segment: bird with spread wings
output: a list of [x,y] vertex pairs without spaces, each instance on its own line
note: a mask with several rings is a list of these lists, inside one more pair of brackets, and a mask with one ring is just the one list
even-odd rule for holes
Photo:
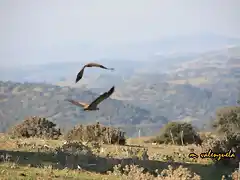
[[92,111],[99,110],[98,106],[97,108],[98,104],[99,104],[104,100],[108,98],[112,95],[115,90],[115,89],[114,85],[110,90],[102,94],[92,102],[89,104],[83,102],[79,102],[74,100],[68,99],[65,100],[68,101],[73,104],[77,106],[78,106],[82,107],[84,111]]
[[113,72],[114,68],[108,68],[100,64],[96,63],[87,63],[89,64],[85,64],[82,69],[81,69],[77,75],[75,82],[76,83],[81,79],[82,79],[84,71],[86,67],[98,67],[103,69],[112,70]]

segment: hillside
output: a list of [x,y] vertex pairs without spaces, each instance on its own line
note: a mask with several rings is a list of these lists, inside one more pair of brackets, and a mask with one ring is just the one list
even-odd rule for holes
[[[214,118],[216,108],[223,106],[235,105],[239,96],[240,54],[240,47],[232,47],[228,48],[201,54],[195,54],[180,56],[172,56],[166,57],[158,61],[157,55],[150,63],[144,62],[140,62],[134,68],[134,63],[129,63],[129,67],[125,69],[127,62],[121,64],[120,61],[116,61],[116,67],[112,61],[105,60],[107,66],[116,68],[116,72],[104,71],[97,69],[87,69],[84,78],[77,84],[74,83],[74,76],[78,69],[77,65],[71,70],[73,64],[66,65],[67,63],[56,65],[46,65],[33,68],[28,68],[25,72],[26,77],[32,77],[33,82],[37,79],[42,82],[51,77],[55,77],[52,83],[58,84],[60,86],[48,85],[43,83],[25,83],[1,82],[1,100],[0,104],[1,110],[0,115],[2,124],[1,131],[5,131],[7,127],[29,115],[38,115],[47,116],[57,122],[62,127],[69,128],[79,123],[89,123],[98,120],[105,124],[109,123],[108,118],[111,117],[111,124],[123,128],[129,136],[136,136],[138,132],[138,128],[142,128],[142,135],[151,135],[157,132],[162,125],[169,121],[176,120],[192,121],[193,124],[201,127],[205,124],[210,124],[209,120]],[[114,84],[116,87],[116,91],[109,100],[100,105],[100,112],[83,113],[78,107],[76,107],[62,100],[68,97],[77,99],[89,102],[99,94]],[[161,63],[165,60],[168,65],[168,72],[164,73],[161,69]],[[64,73],[69,72],[69,76],[59,73],[66,66]],[[63,80],[56,82],[57,77]]]
[[100,105],[100,112],[85,112],[81,111],[81,108],[75,106],[63,100],[67,98],[72,98],[88,102],[97,97],[98,95],[90,91],[65,87],[65,88],[57,86],[42,84],[26,83],[0,82],[1,91],[0,92],[1,99],[0,100],[0,107],[1,131],[5,131],[8,126],[12,125],[26,117],[32,115],[32,116],[36,115],[48,117],[58,124],[62,127],[66,127],[68,129],[79,123],[91,123],[97,120],[104,124],[108,124],[109,122],[108,118],[110,118],[113,125],[122,124],[126,125],[131,124],[140,124],[146,120],[150,123],[150,113],[146,110],[128,104],[118,100],[108,99]]

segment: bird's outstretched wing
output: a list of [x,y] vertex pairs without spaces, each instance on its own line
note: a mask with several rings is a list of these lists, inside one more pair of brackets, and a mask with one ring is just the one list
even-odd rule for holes
[[104,100],[108,98],[112,95],[115,90],[115,89],[114,85],[109,91],[102,94],[92,102],[89,106],[91,109],[91,107],[95,107]]
[[76,83],[80,80],[81,80],[83,76],[84,70],[86,67],[98,67],[103,69],[112,70],[113,72],[114,68],[108,68],[100,64],[91,62],[92,63],[88,63],[84,65],[82,69],[81,69],[77,75],[75,82]]
[[77,106],[84,107],[89,104],[81,102],[79,102],[71,99],[67,99],[65,100]]
[[82,79],[85,67],[85,65],[79,72],[77,75],[75,82],[76,83],[81,79]]
[[103,69],[114,70],[114,68],[109,68],[104,66],[100,64],[91,62],[92,63],[88,63],[83,67],[98,67]]

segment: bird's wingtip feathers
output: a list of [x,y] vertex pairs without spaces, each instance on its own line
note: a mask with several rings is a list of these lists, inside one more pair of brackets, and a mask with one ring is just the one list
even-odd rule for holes
[[110,88],[110,92],[114,92],[115,90],[115,86],[112,86],[111,90]]

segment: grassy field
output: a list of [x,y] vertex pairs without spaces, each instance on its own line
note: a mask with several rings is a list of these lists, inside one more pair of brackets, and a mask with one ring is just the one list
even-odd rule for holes
[[2,180],[13,180],[17,179],[28,180],[53,180],[57,179],[72,180],[80,180],[78,179],[85,180],[99,180],[111,178],[112,180],[117,179],[113,176],[97,174],[97,173],[84,172],[77,170],[71,170],[65,169],[61,170],[53,169],[47,167],[43,168],[38,168],[30,167],[18,166],[5,163],[5,164],[0,165],[0,175]]
[[[99,152],[94,154],[98,156],[86,155],[71,156],[64,154],[57,156],[55,155],[53,149],[61,146],[64,144],[64,140],[46,140],[33,138],[25,139],[13,139],[6,135],[2,134],[0,136],[1,157],[0,172],[1,179],[7,180],[14,179],[79,179],[83,180],[98,179],[119,179],[119,177],[111,175],[107,175],[106,172],[112,169],[113,166],[119,164],[126,165],[133,162],[133,155],[126,155],[126,152],[137,150],[139,155],[140,150],[147,149],[148,160],[141,159],[135,160],[134,163],[149,170],[159,169],[160,170],[167,169],[168,165],[175,167],[177,167],[181,165],[200,175],[202,179],[220,180],[223,174],[231,174],[233,169],[225,167],[216,167],[212,165],[212,161],[208,159],[201,159],[193,160],[188,158],[187,154],[193,151],[198,154],[201,153],[201,147],[193,145],[185,146],[163,145],[154,145],[150,143],[145,143],[152,137],[136,138],[128,139],[127,146],[107,145],[102,145]],[[78,164],[81,168],[80,170],[75,168]],[[59,164],[65,164],[65,168],[61,165]],[[95,164],[92,166],[87,166],[90,164]],[[64,163],[58,163],[64,161]],[[66,161],[64,160],[68,157]]]

